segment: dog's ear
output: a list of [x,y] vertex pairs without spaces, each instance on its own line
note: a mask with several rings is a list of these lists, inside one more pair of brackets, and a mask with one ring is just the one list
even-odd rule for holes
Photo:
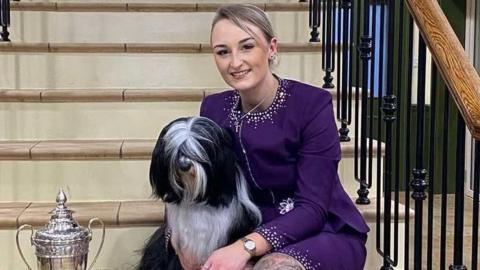
[[220,138],[220,142],[214,151],[217,152],[210,156],[212,160],[211,165],[212,166],[209,177],[209,181],[211,181],[207,187],[207,195],[210,204],[215,206],[222,205],[226,205],[230,203],[237,191],[236,178],[237,180],[237,170],[236,166],[237,162],[237,157],[232,146],[232,140],[230,134],[222,128],[219,132]]
[[[225,146],[233,150],[233,143],[232,136],[226,129],[222,128],[220,128],[221,130],[221,137],[220,139]],[[233,155],[235,155],[234,152]]]
[[168,158],[165,152],[165,143],[163,138],[171,124],[163,129],[160,134],[153,151],[151,160],[150,169],[150,182],[152,189],[153,193],[156,197],[160,198],[165,202],[170,202],[179,201],[180,198],[176,195],[171,186],[169,180],[169,171]]

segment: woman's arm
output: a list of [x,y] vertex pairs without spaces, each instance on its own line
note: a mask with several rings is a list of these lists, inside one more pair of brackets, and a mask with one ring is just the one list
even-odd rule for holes
[[337,171],[341,153],[338,135],[333,111],[332,98],[328,92],[318,89],[305,89],[317,91],[309,91],[312,95],[304,99],[304,111],[295,115],[303,116],[298,121],[301,126],[301,145],[298,151],[296,184],[294,196],[294,208],[290,211],[257,228],[256,232],[263,236],[272,246],[275,251],[285,246],[302,240],[323,230],[327,220],[330,205],[339,181]]
[[254,256],[247,251],[244,247],[243,241],[239,240],[228,246],[219,249],[213,252],[206,262],[202,268],[202,270],[242,270],[247,264],[250,259],[255,256],[255,257],[264,255],[272,249],[272,247],[269,242],[258,233],[253,232],[244,237],[255,241],[256,247]]

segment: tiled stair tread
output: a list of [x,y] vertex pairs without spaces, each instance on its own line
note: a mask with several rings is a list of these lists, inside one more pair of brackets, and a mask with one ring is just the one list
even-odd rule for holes
[[[151,200],[145,200],[143,201],[118,201],[96,202],[67,202],[67,206],[72,210],[74,219],[82,226],[86,226],[91,218],[97,217],[101,219],[107,227],[128,227],[151,226],[156,226],[162,223],[164,219],[164,206],[162,202]],[[42,227],[47,224],[51,215],[51,210],[55,208],[55,203],[23,202],[0,202],[0,229],[15,229],[24,224],[29,224],[35,227]],[[374,223],[376,214],[376,200],[372,197],[370,205],[356,205],[366,221],[369,223]],[[399,220],[405,220],[405,206],[400,204]],[[413,210],[410,210],[410,218],[413,218]]]
[[27,160],[31,158],[30,153],[31,148],[40,142],[34,141],[28,140],[30,141],[6,141],[0,142],[0,160]]
[[82,141],[74,140],[54,140],[50,141],[41,141],[30,150],[30,155],[32,160],[55,160],[59,159],[72,160],[89,160],[93,159],[97,160],[106,159],[108,160],[120,158],[120,153],[123,142],[123,140],[80,140]]
[[[98,202],[94,204],[80,202],[80,203],[71,202],[67,204],[69,208],[74,211],[73,214],[76,220],[83,225],[88,224],[88,220],[94,217],[100,217],[104,223],[113,226],[117,225],[117,214],[120,204],[119,202]],[[28,208],[18,217],[17,221],[19,225],[28,224],[35,226],[48,223],[49,218],[51,215],[51,210],[55,208],[55,203],[38,203],[32,202]]]
[[130,140],[125,140],[122,146],[121,151],[121,159],[151,159],[151,154],[157,140],[149,139],[132,139]]
[[[35,43],[13,42],[0,42],[0,52],[4,52],[41,53],[211,53],[212,47],[207,43]],[[279,43],[279,50],[282,52],[321,52],[322,43],[312,43],[304,42],[302,43]]]
[[0,90],[0,102],[43,102],[47,103],[52,102],[180,102],[184,102],[201,101],[205,95],[216,93],[225,90],[221,89],[206,88],[204,89],[168,89],[163,89],[60,89],[56,90],[40,89],[35,89],[15,90],[11,89],[5,90]]
[[[89,202],[67,202],[67,206],[72,210],[74,219],[82,226],[87,226],[90,219],[96,217],[100,218],[108,227],[152,226],[157,225],[163,222],[164,206],[162,202],[156,201],[148,201],[111,201]],[[35,227],[40,227],[47,224],[51,215],[51,210],[55,208],[55,203],[31,202],[2,202],[0,205],[0,229],[11,229],[16,228],[24,224],[29,224]]]
[[[69,12],[215,12],[222,3],[133,3],[104,3],[98,2],[94,3],[56,2],[11,2],[11,11],[46,11]],[[287,11],[308,11],[308,3],[255,3],[255,5],[268,12]]]
[[5,228],[13,228],[17,227],[17,219],[27,208],[30,204],[31,203],[25,202],[2,202],[4,203],[0,203],[0,229]]
[[[356,204],[357,207],[362,214],[365,220],[366,220],[371,223],[377,222],[376,221],[376,209],[377,199],[375,198],[370,198],[371,203],[367,205],[360,205]],[[400,221],[404,221],[406,217],[406,212],[405,205],[400,203],[399,204],[398,215]],[[383,220],[384,214],[384,200],[381,200],[381,213],[380,217],[382,221]],[[394,210],[395,205],[393,199],[391,202],[391,216],[393,222]],[[415,213],[413,209],[409,209],[409,219],[415,218],[414,217],[414,213]],[[354,203],[356,199],[357,198],[354,198]]]
[[[28,141],[0,141],[0,160],[122,160],[149,160],[156,141],[156,139],[100,139],[98,140],[50,140]],[[341,143],[342,157],[353,157],[354,153],[354,143],[351,141]],[[377,144],[374,142],[374,157],[376,154]]]
[[[200,102],[206,96],[223,91],[226,88],[215,88],[193,89],[189,88],[181,89],[166,89],[60,89],[56,90],[40,89],[28,89],[20,90],[8,89],[0,90],[0,102],[35,102],[42,103],[65,102]],[[332,95],[335,100],[337,96],[335,89],[327,89]]]
[[122,202],[119,213],[119,220],[118,225],[123,227],[130,226],[146,226],[157,225],[163,222],[164,216],[164,207],[162,203],[157,201],[126,201]]

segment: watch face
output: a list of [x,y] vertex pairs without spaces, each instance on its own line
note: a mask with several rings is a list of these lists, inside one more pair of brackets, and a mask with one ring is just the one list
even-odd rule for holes
[[247,240],[245,243],[245,247],[250,250],[254,250],[255,248],[255,242],[251,240]]

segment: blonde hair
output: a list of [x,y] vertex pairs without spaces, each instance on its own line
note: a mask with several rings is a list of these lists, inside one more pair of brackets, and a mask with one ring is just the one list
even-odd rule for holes
[[[225,19],[231,22],[243,30],[251,35],[255,38],[260,38],[250,29],[244,23],[249,23],[259,28],[267,42],[269,43],[275,36],[272,26],[265,12],[261,9],[254,5],[250,4],[232,4],[222,6],[217,10],[211,26],[211,32],[216,24],[221,20]],[[273,60],[269,59],[269,64],[272,64]]]
[[223,19],[228,20],[236,25],[246,32],[254,36],[256,36],[244,23],[249,23],[259,28],[267,42],[270,42],[275,36],[272,26],[265,12],[256,6],[249,4],[234,4],[222,6],[217,10],[214,18],[212,24],[211,29],[212,31],[217,22]]

